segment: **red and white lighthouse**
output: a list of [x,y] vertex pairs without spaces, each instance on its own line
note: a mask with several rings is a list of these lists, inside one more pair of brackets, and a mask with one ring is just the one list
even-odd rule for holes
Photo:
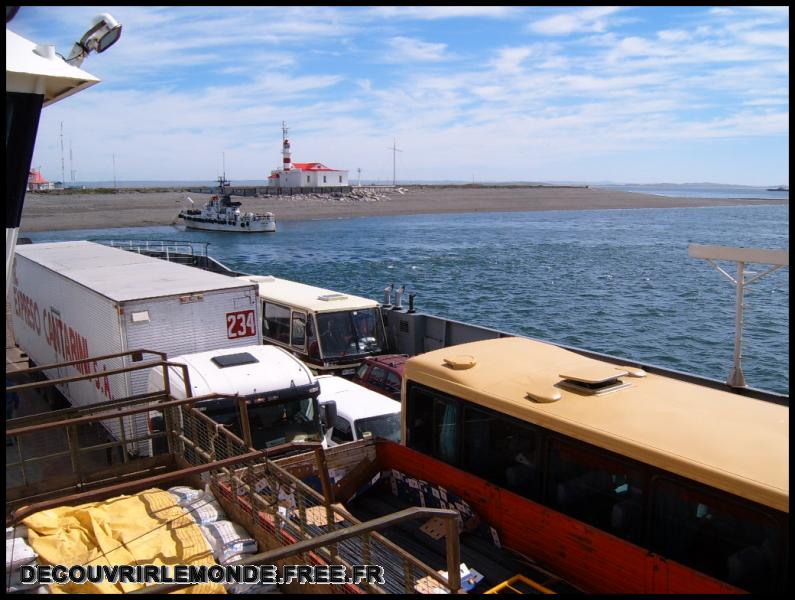
[[290,171],[292,168],[291,159],[291,155],[289,139],[287,137],[287,130],[286,122],[283,121],[283,171]]
[[272,170],[268,180],[269,187],[276,188],[291,189],[342,188],[348,187],[348,171],[329,168],[320,162],[302,163],[292,163],[290,142],[287,137],[288,129],[285,120],[282,124],[283,137],[282,148],[283,165],[281,169]]

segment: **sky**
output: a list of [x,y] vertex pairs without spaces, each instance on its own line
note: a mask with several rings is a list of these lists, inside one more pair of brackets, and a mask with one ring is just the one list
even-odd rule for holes
[[392,180],[394,159],[397,181],[423,180],[654,183],[706,182],[761,186],[789,184],[789,9],[785,7],[452,7],[22,7],[7,28],[35,42],[52,44],[65,56],[99,12],[109,12],[124,26],[120,40],[103,54],[90,54],[81,67],[103,81],[43,110],[32,164],[50,181],[65,180],[92,181],[128,180],[212,181],[224,168],[230,181],[263,180],[281,164],[282,121],[287,121],[294,162],[318,162],[350,172],[350,180]]

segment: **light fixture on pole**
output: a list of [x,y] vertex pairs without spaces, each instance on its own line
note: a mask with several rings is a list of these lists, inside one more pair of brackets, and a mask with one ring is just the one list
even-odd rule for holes
[[121,35],[122,27],[110,14],[104,13],[95,17],[92,21],[92,25],[89,29],[83,36],[80,41],[75,43],[66,62],[73,66],[80,67],[83,61],[91,51],[95,51],[98,53],[102,53],[115,43]]

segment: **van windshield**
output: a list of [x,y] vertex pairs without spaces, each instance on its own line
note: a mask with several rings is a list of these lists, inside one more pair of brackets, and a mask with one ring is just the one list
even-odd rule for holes
[[370,432],[372,436],[385,438],[396,442],[400,442],[400,413],[394,413],[361,419],[355,421],[355,426],[357,434],[357,439],[362,439],[364,432]]
[[385,345],[383,329],[378,308],[356,310],[317,314],[317,320],[320,339],[320,343],[324,358],[338,358],[347,356],[382,353]]
[[296,441],[320,441],[321,432],[313,398],[308,397],[303,399],[298,399],[281,402],[253,403],[248,405],[248,412],[253,445],[255,449],[260,449]]

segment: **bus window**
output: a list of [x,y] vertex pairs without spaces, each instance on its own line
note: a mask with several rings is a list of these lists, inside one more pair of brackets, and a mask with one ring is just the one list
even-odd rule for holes
[[532,499],[538,499],[538,452],[537,436],[530,425],[517,423],[505,417],[485,412],[467,405],[464,410],[464,420],[462,468],[504,488]]
[[289,344],[290,328],[290,310],[286,307],[265,301],[263,313],[263,335],[268,338],[282,343]]
[[433,431],[434,451],[433,455],[440,460],[452,465],[458,465],[458,436],[460,417],[460,407],[451,400],[436,398],[434,402],[434,427]]
[[418,386],[412,386],[409,392],[407,404],[407,419],[406,423],[407,437],[406,444],[410,448],[448,463],[457,467],[459,460],[459,438],[461,409],[458,401],[451,398],[444,398],[436,394],[430,393]]
[[431,455],[433,447],[433,405],[434,397],[415,385],[410,385],[408,396],[406,425],[407,437],[405,442],[408,447],[427,455]]
[[593,525],[609,533],[637,543],[641,540],[643,519],[642,508],[643,473],[640,469],[616,460],[592,447],[587,450],[555,439],[550,439],[547,490],[547,502],[549,506],[586,523]]
[[315,333],[314,321],[314,317],[310,314],[306,320],[306,345],[309,356],[315,358],[320,358],[320,352],[319,347]]
[[359,310],[317,314],[321,348],[325,358],[337,358],[345,356],[380,353],[385,346],[383,330],[379,315],[378,309],[361,309]]
[[292,311],[291,345],[296,348],[302,350],[305,348],[306,338],[306,313]]
[[775,592],[782,553],[781,535],[773,517],[760,510],[744,505],[716,492],[708,493],[693,486],[659,477],[654,480],[652,490],[653,496],[652,551],[748,591],[755,592]]

